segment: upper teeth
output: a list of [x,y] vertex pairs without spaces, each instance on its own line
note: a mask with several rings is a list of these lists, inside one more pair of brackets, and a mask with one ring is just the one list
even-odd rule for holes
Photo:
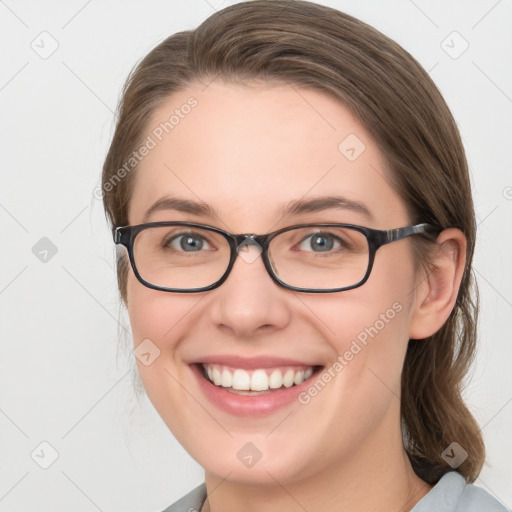
[[215,364],[202,364],[209,378],[215,385],[225,387],[230,387],[237,390],[245,390],[264,391],[270,389],[277,389],[283,386],[287,388],[300,384],[311,376],[313,372],[313,367],[304,367],[300,369],[296,369],[289,367],[283,368],[259,369],[252,371],[247,371],[243,369],[237,369]]

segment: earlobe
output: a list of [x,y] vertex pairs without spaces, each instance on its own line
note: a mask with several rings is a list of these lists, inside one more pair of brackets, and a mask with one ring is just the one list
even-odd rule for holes
[[455,305],[466,262],[466,239],[464,235],[459,229],[450,228],[443,231],[439,236],[430,257],[430,263],[427,273],[418,277],[419,282],[415,294],[415,298],[411,314],[409,334],[410,339],[423,339],[429,337],[439,330],[449,317]]

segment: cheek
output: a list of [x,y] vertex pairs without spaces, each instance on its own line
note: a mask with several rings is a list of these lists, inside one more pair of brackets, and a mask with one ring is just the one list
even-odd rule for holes
[[178,348],[180,339],[186,336],[187,328],[187,315],[200,298],[156,291],[148,288],[139,283],[133,275],[129,275],[127,283],[127,306],[132,332],[134,349],[139,373],[149,398],[154,402],[158,401],[158,396],[167,393],[166,388],[172,385],[172,376],[180,378],[180,366],[178,362]]
[[156,342],[160,339],[168,323],[167,315],[162,314],[164,310],[159,305],[162,301],[159,293],[141,285],[130,272],[127,282],[127,307],[133,335],[133,342],[135,347],[145,339],[149,339]]
[[182,294],[162,292],[150,289],[141,284],[130,271],[127,281],[127,308],[133,335],[134,346],[136,346],[143,340],[148,338],[160,345],[165,338],[167,344],[165,348],[168,353],[172,346],[173,340],[179,339],[179,333],[183,331],[186,323],[184,319],[201,298],[190,294]]
[[305,296],[302,300],[311,312],[317,313],[319,319],[318,326],[324,325],[323,329],[338,354],[349,350],[353,340],[357,340],[361,346],[369,345],[369,341],[377,337],[384,339],[407,336],[408,320],[413,301],[415,282],[412,262],[402,248],[389,246],[382,249],[390,249],[377,254],[369,280],[362,287],[332,295]]
[[[399,395],[402,368],[408,341],[409,323],[414,286],[414,272],[412,261],[405,255],[402,246],[402,251],[392,250],[378,254],[369,281],[359,288],[341,293],[336,297],[321,296],[303,299],[308,309],[317,314],[317,328],[322,330],[331,346],[333,355],[330,374],[337,376],[333,380],[339,388],[341,400],[347,402],[357,397],[356,401],[363,400],[358,407],[363,410],[361,403],[367,403],[369,408],[375,400],[376,387],[381,387],[384,394],[392,393]],[[390,246],[385,249],[396,249]]]
[[192,412],[199,413],[192,407],[194,403],[183,389],[181,383],[187,381],[187,370],[180,360],[179,354],[180,340],[185,339],[191,328],[188,315],[200,299],[191,295],[167,293],[149,289],[138,282],[133,275],[128,277],[127,286],[127,305],[133,337],[135,359],[143,386],[149,399],[171,431],[180,439],[187,439],[187,430],[194,421]]

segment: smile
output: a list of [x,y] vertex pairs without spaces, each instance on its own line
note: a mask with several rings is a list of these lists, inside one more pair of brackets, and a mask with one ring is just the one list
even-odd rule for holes
[[251,417],[259,417],[269,415],[283,408],[299,404],[298,395],[310,386],[313,379],[325,367],[321,365],[308,365],[303,363],[274,359],[262,358],[249,361],[237,357],[221,356],[212,358],[207,362],[196,362],[189,365],[204,397],[215,406],[229,415]]
[[232,392],[241,391],[262,391],[277,390],[281,388],[289,388],[293,386],[299,385],[313,375],[314,370],[314,366],[304,367],[282,367],[248,370],[216,364],[203,364],[204,376],[217,386],[220,386]]

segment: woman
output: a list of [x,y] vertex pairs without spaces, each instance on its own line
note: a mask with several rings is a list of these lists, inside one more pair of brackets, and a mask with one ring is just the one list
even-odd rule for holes
[[466,160],[456,124],[439,92],[422,67],[401,47],[371,27],[336,10],[304,1],[240,2],[213,15],[196,29],[170,36],[140,62],[126,83],[114,138],[104,164],[102,184],[105,209],[119,247],[118,282],[130,319],[139,373],[148,396],[173,434],[205,471],[205,482],[166,511],[304,510],[503,511],[504,507],[487,492],[473,485],[484,463],[485,449],[478,425],[461,398],[461,383],[475,353],[477,308],[471,266],[475,240],[475,220]]

